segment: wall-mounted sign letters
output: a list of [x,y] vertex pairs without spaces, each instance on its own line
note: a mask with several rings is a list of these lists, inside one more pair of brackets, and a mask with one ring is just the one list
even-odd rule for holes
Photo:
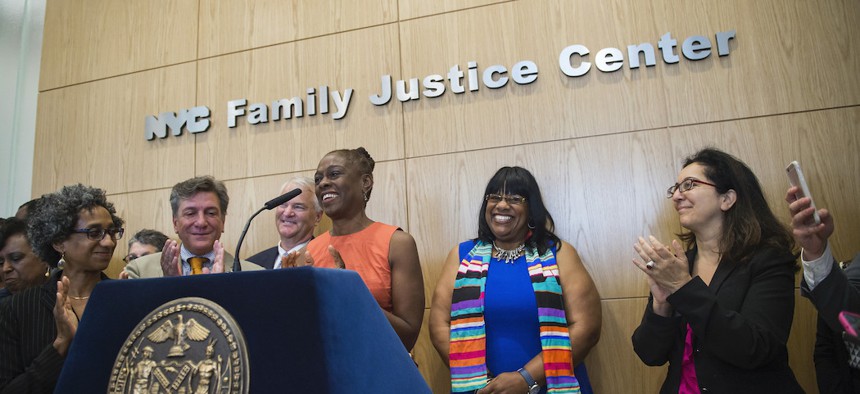
[[[368,96],[370,103],[376,106],[387,105],[394,97],[400,102],[440,97],[447,92],[455,94],[479,91],[481,87],[496,89],[505,88],[511,80],[516,85],[527,85],[537,80],[539,69],[534,61],[522,60],[509,67],[494,65],[481,69],[475,61],[468,61],[466,71],[462,70],[460,65],[454,65],[444,74],[433,74],[394,81],[390,74],[382,75],[379,92]],[[324,86],[307,88],[303,96],[275,99],[269,106],[266,102],[249,103],[247,99],[228,100],[226,111],[228,128],[235,128],[240,120],[252,125],[303,117],[329,114],[335,121],[344,118],[347,114],[355,89],[347,88],[342,91]],[[558,66],[563,75],[574,78],[584,76],[595,66],[599,71],[608,73],[620,70],[625,64],[624,51],[618,48],[602,48],[590,59],[590,51],[585,45],[575,44],[565,48],[559,53]],[[210,125],[210,110],[205,105],[173,112],[163,112],[156,116],[146,116],[145,121],[145,139],[165,138],[169,135],[181,136],[183,128],[192,134],[207,131]],[[656,44],[664,64],[674,64],[680,62],[681,56],[692,61],[702,60],[709,57],[714,49],[714,45],[707,36],[692,35],[682,42],[679,55],[676,50],[678,43],[667,31]],[[656,66],[657,52],[651,42],[627,45],[627,67],[632,70],[641,68],[643,58],[645,67]],[[716,51],[720,57],[730,55],[729,41],[735,38],[736,30],[715,33]]]

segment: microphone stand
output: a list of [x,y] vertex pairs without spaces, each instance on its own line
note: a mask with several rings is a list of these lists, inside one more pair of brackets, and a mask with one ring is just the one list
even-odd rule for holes
[[239,254],[241,246],[248,230],[251,222],[257,215],[268,208],[264,206],[254,213],[248,220],[242,232],[237,245],[234,257],[233,266],[233,272],[241,272],[241,266],[239,258]]
[[251,222],[258,214],[264,210],[270,210],[300,195],[302,191],[300,188],[296,188],[275,198],[265,203],[263,207],[253,214],[248,220],[242,232],[237,245],[234,257],[233,268],[233,272],[241,272],[241,264],[239,258],[240,249]]

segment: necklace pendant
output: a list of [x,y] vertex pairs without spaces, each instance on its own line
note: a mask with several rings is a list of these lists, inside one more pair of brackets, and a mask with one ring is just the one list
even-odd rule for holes
[[506,264],[513,264],[515,261],[517,259],[523,255],[525,247],[524,243],[520,245],[514,249],[503,249],[499,247],[493,241],[493,249],[498,260],[502,261]]

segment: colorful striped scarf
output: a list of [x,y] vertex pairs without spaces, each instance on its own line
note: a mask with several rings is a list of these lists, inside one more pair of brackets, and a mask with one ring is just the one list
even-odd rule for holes
[[[452,393],[471,392],[486,386],[488,380],[488,372],[486,364],[486,340],[484,314],[484,297],[486,278],[492,254],[492,245],[479,241],[460,263],[452,296],[449,359],[451,373]],[[571,346],[565,314],[561,288],[558,281],[558,269],[553,251],[549,250],[539,257],[536,248],[527,247],[525,251],[528,269],[537,302],[541,345],[548,393],[580,393],[580,386],[573,372]]]

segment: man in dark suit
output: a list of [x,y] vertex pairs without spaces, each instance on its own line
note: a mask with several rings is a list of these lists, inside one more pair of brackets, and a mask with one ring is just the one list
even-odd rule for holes
[[303,192],[298,196],[276,208],[275,213],[275,223],[280,239],[279,243],[275,246],[258,253],[248,258],[248,260],[267,269],[282,268],[281,264],[284,257],[291,253],[300,253],[313,237],[313,233],[322,216],[322,209],[314,193],[314,181],[307,177],[297,177],[290,180],[282,186],[280,194],[282,194],[299,187]]
[[803,279],[801,283],[802,295],[810,300],[818,310],[818,319],[814,359],[818,386],[821,393],[860,393],[860,370],[852,368],[848,365],[849,354],[842,338],[844,329],[838,319],[838,313],[844,310],[860,314],[860,254],[844,272],[831,253],[831,247],[828,241],[834,230],[833,218],[826,209],[819,209],[820,224],[814,224],[813,214],[814,210],[809,197],[797,199],[798,187],[791,187],[788,191],[786,197],[792,217],[791,224],[794,237],[803,249],[801,255],[803,270]]
[[[170,239],[165,244],[162,252],[147,255],[131,261],[125,268],[122,277],[135,278],[147,278],[167,276],[181,276],[204,273],[231,272],[233,256],[225,252],[219,240],[223,232],[229,199],[226,188],[223,183],[209,176],[202,176],[189,179],[175,185],[171,191],[170,199],[174,228],[182,244]],[[242,260],[241,265],[243,271],[260,270],[260,266]]]

